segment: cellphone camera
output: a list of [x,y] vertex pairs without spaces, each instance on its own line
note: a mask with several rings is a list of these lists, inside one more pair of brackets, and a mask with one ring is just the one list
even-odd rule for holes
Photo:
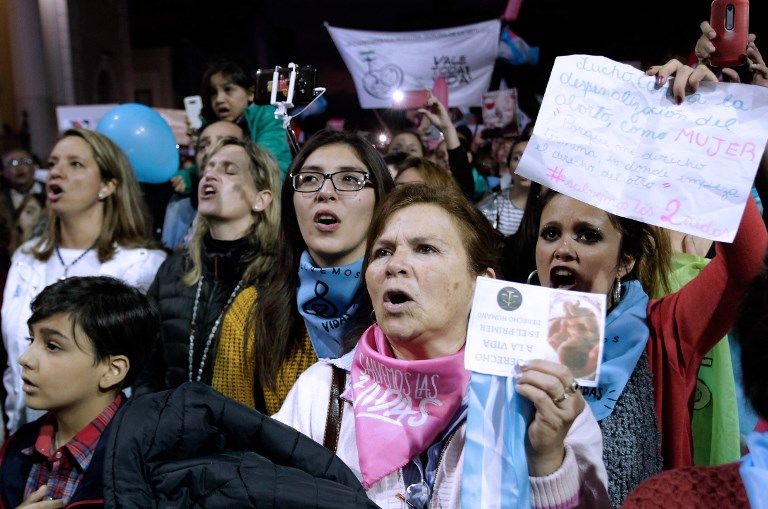
[[256,88],[254,96],[254,103],[262,105],[277,105],[282,103],[288,108],[296,106],[305,106],[312,102],[324,89],[315,87],[316,77],[316,68],[309,65],[299,66],[291,62],[288,67],[278,67],[267,69],[257,69],[256,74]]
[[281,118],[287,133],[292,153],[296,155],[300,149],[298,140],[291,126],[291,120],[297,113],[289,116],[288,109],[297,106],[305,106],[302,111],[325,92],[325,87],[315,87],[316,69],[312,66],[300,66],[290,62],[287,68],[277,66],[271,69],[258,69],[255,76],[256,86],[254,97],[254,103],[261,105],[272,105],[276,107],[275,118]]

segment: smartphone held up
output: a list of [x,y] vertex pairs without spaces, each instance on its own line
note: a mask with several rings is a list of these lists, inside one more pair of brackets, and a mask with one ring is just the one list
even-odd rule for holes
[[190,128],[195,129],[202,127],[202,115],[203,103],[201,95],[190,96],[184,97],[183,101],[186,115]]
[[278,67],[267,69],[257,69],[255,77],[256,85],[255,90],[254,103],[264,105],[273,104],[277,102],[287,102],[294,106],[309,105],[315,98],[318,93],[315,89],[316,79],[316,68],[312,66],[299,66],[292,64],[287,67]]
[[713,0],[711,4],[710,25],[717,35],[712,41],[715,47],[715,51],[710,58],[711,65],[718,67],[737,67],[747,62],[747,52],[749,28],[749,0]]

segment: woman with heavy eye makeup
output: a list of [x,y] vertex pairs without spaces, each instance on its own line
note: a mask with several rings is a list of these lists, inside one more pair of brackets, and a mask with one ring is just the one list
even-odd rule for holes
[[692,465],[691,417],[698,370],[704,356],[732,326],[740,302],[752,277],[760,271],[762,256],[768,245],[768,236],[754,201],[750,198],[733,243],[717,243],[715,259],[698,276],[678,291],[658,299],[648,299],[661,286],[666,286],[670,255],[669,239],[656,227],[614,215],[551,190],[541,199],[535,212],[539,229],[535,255],[538,280],[543,287],[606,294],[608,306],[600,381],[597,388],[583,388],[583,395],[601,425],[604,443],[604,456],[612,505],[618,507],[633,488],[646,478],[664,469]]

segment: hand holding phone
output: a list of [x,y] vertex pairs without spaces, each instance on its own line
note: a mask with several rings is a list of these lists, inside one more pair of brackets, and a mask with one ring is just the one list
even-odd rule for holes
[[186,115],[191,129],[199,129],[202,125],[202,118],[201,114],[203,106],[202,97],[198,95],[193,96],[188,96],[183,99]]
[[712,41],[715,47],[715,51],[710,57],[711,65],[718,67],[732,67],[744,64],[747,60],[747,53],[749,26],[749,0],[713,0],[711,4],[710,25],[717,35]]

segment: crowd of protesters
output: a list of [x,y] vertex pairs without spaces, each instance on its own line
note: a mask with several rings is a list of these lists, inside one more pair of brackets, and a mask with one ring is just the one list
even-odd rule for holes
[[[516,174],[536,122],[483,132],[478,119],[429,95],[407,129],[390,130],[381,146],[362,133],[325,129],[311,134],[295,154],[274,106],[254,105],[253,75],[233,61],[213,63],[202,78],[203,126],[192,134],[196,156],[175,175],[161,235],[155,239],[146,202],[126,154],[105,135],[81,128],[63,131],[43,163],[22,147],[3,152],[0,203],[3,362],[3,446],[0,452],[0,507],[130,507],[257,506],[267,499],[277,507],[467,507],[467,491],[461,480],[480,468],[472,453],[474,400],[470,396],[481,384],[503,392],[507,381],[530,406],[525,417],[504,430],[520,442],[509,459],[526,474],[507,482],[520,504],[540,508],[595,507],[666,507],[667,481],[677,487],[716,477],[736,507],[762,507],[768,484],[768,437],[761,419],[727,466],[715,471],[690,467],[714,465],[693,455],[701,438],[694,429],[693,403],[700,366],[732,331],[745,353],[743,389],[762,418],[766,417],[765,347],[765,282],[768,234],[760,209],[768,174],[766,150],[732,243],[711,242],[614,215]],[[473,374],[464,368],[464,347],[477,276],[605,295],[605,337],[614,339],[601,350],[611,404],[579,388],[579,373],[551,358],[519,363],[514,379]],[[674,60],[646,71],[661,86],[674,76],[676,96],[697,91],[701,82],[739,79],[727,70],[717,77],[705,64],[712,52],[712,28],[704,21],[695,51],[702,64],[692,67]],[[594,333],[595,323],[576,316],[562,326],[556,354]],[[751,86],[768,86],[768,69],[751,35],[748,51]],[[682,253],[696,258],[696,268],[677,280],[672,266]]]

